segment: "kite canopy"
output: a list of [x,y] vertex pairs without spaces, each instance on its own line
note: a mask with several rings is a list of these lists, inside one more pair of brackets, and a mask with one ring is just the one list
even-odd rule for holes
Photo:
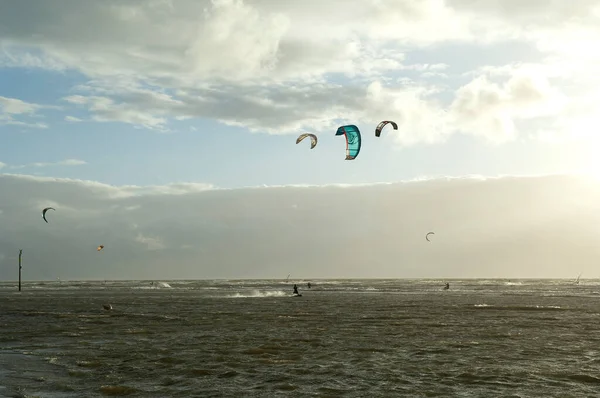
[[46,207],[48,208],[44,208],[42,212],[43,218],[46,223],[48,223],[47,219],[46,219],[45,215],[48,210],[54,210],[55,212],[55,209],[51,207]]
[[307,133],[303,133],[305,134],[302,134],[297,138],[296,143],[297,144],[299,143],[307,137],[310,137],[311,139],[311,145],[310,149],[313,149],[317,144],[317,136],[313,134]]
[[433,235],[436,233],[432,232],[428,232],[426,235],[426,240],[429,241],[430,241],[428,237],[429,235]]
[[391,124],[394,130],[397,130],[398,128],[397,124],[395,122],[391,121],[381,121],[376,128],[375,133],[376,137],[380,137],[381,132],[384,127],[388,124]]
[[345,125],[347,126],[342,126],[337,129],[336,136],[345,135],[346,139],[346,156],[345,160],[351,160],[355,159],[358,155],[360,151],[361,147],[361,136],[360,131],[357,126],[353,125]]
[[101,245],[97,247],[97,251],[99,251],[103,249],[104,247],[104,245]]

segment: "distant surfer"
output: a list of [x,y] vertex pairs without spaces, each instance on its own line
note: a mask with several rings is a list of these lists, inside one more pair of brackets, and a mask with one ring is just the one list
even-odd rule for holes
[[298,288],[296,284],[294,284],[293,289],[293,294],[298,295],[299,295]]
[[309,288],[311,288],[311,284],[309,281],[307,284],[308,289]]
[[449,283],[446,283],[444,289],[445,290],[449,290],[450,286],[449,288]]

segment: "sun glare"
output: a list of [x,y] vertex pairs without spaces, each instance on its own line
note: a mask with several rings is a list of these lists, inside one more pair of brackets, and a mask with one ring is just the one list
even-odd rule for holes
[[565,167],[575,173],[600,181],[600,132],[598,128],[600,125],[600,111],[596,114],[579,115],[564,123],[569,126],[566,127],[562,136],[563,140],[559,140],[557,144],[563,146],[560,155],[560,159],[554,159],[559,163],[563,163]]
[[597,135],[586,140],[582,146],[580,155],[581,157],[580,162],[579,173],[587,177],[600,181],[600,131]]

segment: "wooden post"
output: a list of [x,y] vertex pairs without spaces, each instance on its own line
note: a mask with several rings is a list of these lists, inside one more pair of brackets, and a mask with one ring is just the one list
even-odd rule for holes
[[21,290],[21,278],[22,260],[22,253],[23,249],[19,250],[19,259],[18,257],[19,265],[19,276],[18,287],[19,293]]

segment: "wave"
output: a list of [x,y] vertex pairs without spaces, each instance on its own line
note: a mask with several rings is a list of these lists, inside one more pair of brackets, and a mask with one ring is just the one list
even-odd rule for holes
[[280,290],[274,291],[267,291],[253,290],[249,293],[236,293],[232,295],[228,295],[225,297],[232,298],[249,298],[270,297],[281,297],[288,296],[291,294]]
[[539,310],[543,311],[552,310],[567,310],[561,306],[551,305],[499,305],[479,304],[475,304],[474,307],[479,308],[483,308],[497,310],[505,310],[528,311],[532,311]]
[[165,282],[156,282],[152,281],[149,286],[136,286],[131,288],[136,289],[157,289],[168,288],[172,288],[172,286]]

